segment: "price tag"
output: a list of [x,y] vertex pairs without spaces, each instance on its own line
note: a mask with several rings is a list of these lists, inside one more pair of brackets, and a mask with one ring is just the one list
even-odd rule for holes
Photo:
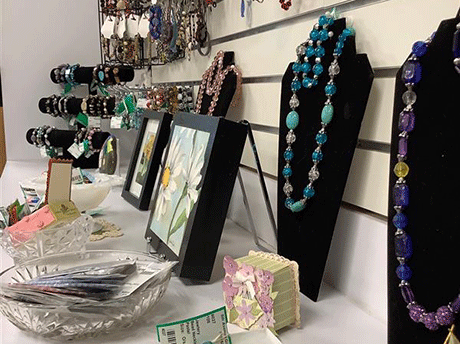
[[47,157],[47,153],[45,145],[44,147],[43,145],[40,149],[40,154],[42,158],[46,158]]
[[149,101],[145,98],[138,98],[137,102],[137,106],[138,108],[142,108],[147,109],[147,103]]
[[81,150],[79,145],[76,143],[74,143],[67,149],[69,153],[77,159],[81,156],[84,150]]
[[120,129],[122,125],[122,120],[123,120],[122,116],[114,116],[112,117],[111,118],[110,127],[113,129]]
[[101,118],[97,116],[88,116],[88,127],[99,128],[101,127]]
[[231,344],[232,342],[227,330],[227,317],[225,307],[220,308],[215,310],[195,317],[171,323],[156,325],[158,340],[159,344],[170,344],[174,343],[187,344],[203,343],[209,341],[216,344]]

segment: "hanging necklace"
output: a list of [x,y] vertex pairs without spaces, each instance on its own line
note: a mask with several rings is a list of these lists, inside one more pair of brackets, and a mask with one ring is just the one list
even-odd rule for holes
[[212,98],[207,114],[208,116],[212,116],[215,108],[219,99],[220,92],[224,81],[229,72],[233,72],[236,76],[237,80],[236,90],[231,105],[235,104],[241,91],[242,74],[238,67],[233,64],[223,68],[224,51],[219,51],[216,55],[210,67],[205,72],[202,77],[202,79],[197,97],[197,102],[195,111],[198,115],[201,109],[202,101],[205,93]]
[[[328,38],[332,37],[332,31],[327,32],[327,28],[334,23],[334,14],[327,13],[321,17],[310,34],[310,38],[307,44],[301,44],[297,49],[298,60],[292,66],[294,77],[290,87],[293,93],[289,103],[291,109],[286,118],[286,125],[289,130],[286,137],[287,147],[283,155],[286,163],[282,171],[285,181],[282,191],[286,194],[285,206],[293,212],[299,212],[305,209],[307,200],[311,198],[315,195],[315,191],[313,187],[314,182],[319,178],[318,164],[323,158],[321,147],[327,140],[326,128],[333,118],[334,110],[331,99],[338,90],[333,80],[340,72],[338,60],[342,53],[346,41],[348,37],[354,35],[354,29],[346,28],[338,37],[333,54],[333,60],[328,68],[329,76],[329,80],[324,90],[327,99],[321,113],[321,128],[315,138],[318,147],[313,151],[312,156],[313,165],[308,174],[309,184],[303,189],[303,198],[296,202],[291,196],[294,190],[292,185],[289,180],[293,173],[292,168],[290,164],[294,157],[292,146],[296,139],[294,129],[299,125],[299,115],[296,110],[300,103],[296,93],[304,84],[304,87],[311,88],[317,85],[319,77],[323,70],[321,63],[321,57],[324,56],[324,49],[321,45],[322,41]],[[309,58],[315,56],[315,60],[316,64],[312,68],[309,62]],[[303,79],[300,83],[299,76],[299,72],[303,72]],[[309,78],[307,73],[313,70],[313,78]],[[312,47],[316,42],[316,48]],[[301,63],[303,57],[304,63]],[[318,51],[318,55],[314,54]]]
[[396,275],[401,281],[399,285],[403,300],[407,303],[410,318],[415,322],[422,322],[428,330],[436,331],[440,326],[452,326],[446,339],[445,343],[460,343],[453,333],[453,325],[456,314],[460,312],[460,295],[446,306],[441,306],[434,312],[427,312],[425,308],[416,302],[414,294],[408,281],[412,276],[412,271],[406,263],[413,253],[411,237],[404,231],[409,221],[403,211],[409,204],[409,188],[405,179],[409,172],[409,167],[406,162],[408,151],[408,134],[414,129],[415,117],[413,106],[416,101],[417,97],[413,87],[419,83],[422,77],[422,69],[419,58],[425,55],[434,36],[434,34],[425,41],[417,41],[412,48],[412,54],[402,67],[402,79],[407,89],[401,96],[405,107],[399,116],[398,129],[400,130],[398,148],[398,161],[394,167],[394,172],[398,179],[393,188],[393,200],[396,213],[392,220],[395,229],[395,251],[396,257],[400,264],[396,270]]

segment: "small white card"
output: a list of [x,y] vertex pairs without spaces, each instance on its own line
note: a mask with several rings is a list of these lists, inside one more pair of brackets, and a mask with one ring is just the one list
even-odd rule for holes
[[40,148],[40,154],[42,158],[46,158],[47,157],[47,153],[46,148],[47,147],[43,146],[41,147]]
[[175,343],[188,344],[203,343],[209,341],[215,344],[231,344],[232,342],[227,330],[227,317],[225,307],[220,308],[198,316],[180,321],[165,324],[161,324],[156,326],[158,341],[161,344],[168,344]]
[[80,148],[81,146],[76,143],[74,143],[67,149],[69,153],[77,159],[81,156],[84,150],[81,150]]
[[101,127],[101,117],[95,116],[88,116],[88,127],[99,128]]
[[120,116],[113,116],[111,119],[110,123],[110,127],[113,129],[120,129],[122,124],[122,119],[124,119]]
[[148,100],[145,98],[138,98],[137,102],[137,106],[138,108],[142,108],[146,109],[148,108],[147,105]]

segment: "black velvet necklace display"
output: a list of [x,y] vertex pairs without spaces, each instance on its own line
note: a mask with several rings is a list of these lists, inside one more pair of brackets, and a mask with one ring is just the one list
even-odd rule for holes
[[[288,131],[286,124],[286,116],[290,112],[289,101],[292,95],[291,84],[293,79],[292,62],[288,67],[282,79],[279,143],[278,170],[278,253],[286,258],[297,261],[299,265],[301,292],[313,300],[317,301],[328,253],[348,174],[352,160],[373,79],[372,69],[365,54],[356,54],[355,41],[354,37],[349,37],[339,61],[341,72],[336,79],[337,93],[332,99],[334,110],[334,117],[328,128],[328,142],[323,146],[324,158],[319,164],[320,176],[315,185],[316,195],[309,200],[305,210],[295,214],[285,207],[284,180],[282,173],[285,162],[283,154],[287,146],[285,137]],[[308,172],[312,165],[311,155],[316,147],[315,137],[321,126],[321,111],[326,100],[324,88],[329,78],[323,74],[314,90],[303,88],[297,92],[300,102],[297,110],[301,120],[295,132],[297,138],[293,146],[295,157],[291,164],[294,173],[290,180],[294,188],[293,198],[299,199],[304,188],[308,183]],[[345,19],[338,19],[331,28],[335,36],[322,44],[327,54],[321,59],[326,74],[333,57],[332,53],[338,36],[346,26]],[[296,56],[294,50],[291,55]]]
[[[460,276],[457,272],[460,217],[460,183],[457,173],[457,159],[460,154],[459,134],[460,120],[458,105],[460,90],[460,75],[454,70],[452,50],[453,35],[459,18],[442,21],[425,56],[420,58],[422,68],[422,79],[415,89],[417,100],[413,107],[416,118],[414,130],[409,134],[407,163],[410,169],[406,178],[410,193],[409,206],[404,211],[408,219],[407,233],[412,237],[413,247],[413,254],[407,263],[413,271],[413,276],[409,281],[417,302],[426,308],[427,312],[436,312],[437,308],[448,304],[459,294]],[[390,172],[388,218],[388,328],[389,344],[443,344],[448,334],[446,326],[436,331],[430,331],[421,323],[415,323],[410,318],[398,286],[400,281],[394,272],[399,264],[395,256],[395,228],[391,222],[394,215],[392,191],[397,179],[392,170]],[[397,161],[399,135],[398,124],[399,115],[404,107],[401,97],[406,88],[401,79],[402,68],[396,78],[390,165],[392,169]],[[457,313],[455,335],[459,337],[460,318]]]

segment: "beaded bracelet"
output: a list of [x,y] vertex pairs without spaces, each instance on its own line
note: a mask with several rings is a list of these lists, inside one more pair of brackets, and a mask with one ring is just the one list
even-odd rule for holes
[[89,157],[90,156],[95,153],[101,152],[100,151],[100,149],[95,149],[92,142],[93,136],[96,132],[101,132],[101,129],[92,127],[86,131],[85,139],[83,141],[83,145],[85,153],[85,156]]

